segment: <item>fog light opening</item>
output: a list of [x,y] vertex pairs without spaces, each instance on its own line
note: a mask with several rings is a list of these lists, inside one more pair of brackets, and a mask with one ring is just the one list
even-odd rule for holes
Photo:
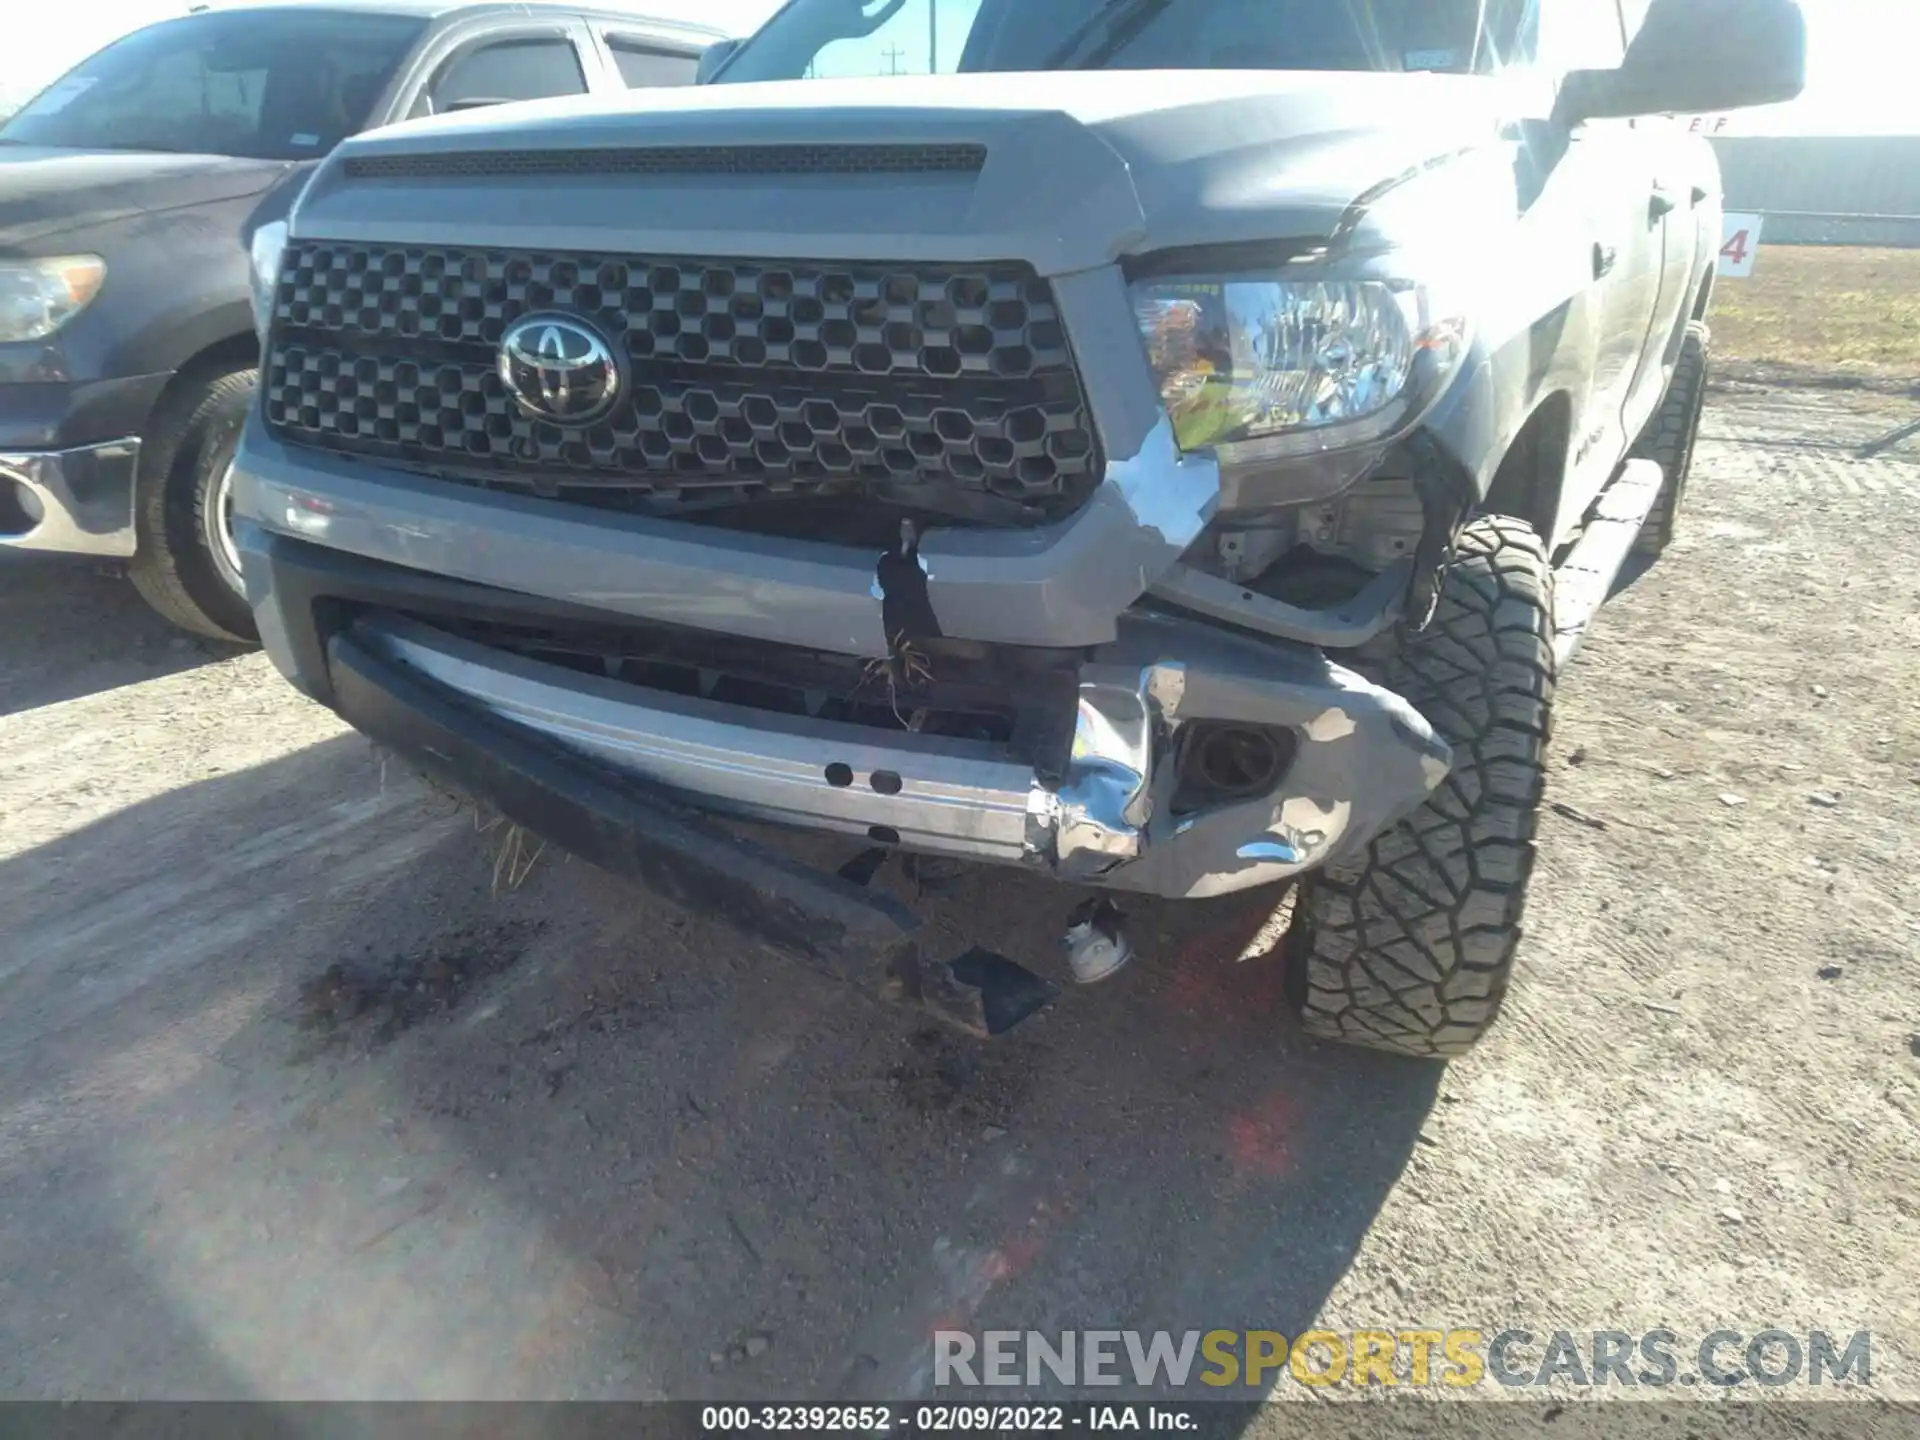
[[1297,741],[1290,730],[1226,723],[1198,722],[1183,736],[1179,759],[1179,783],[1173,807],[1178,812],[1268,795],[1280,784],[1293,758]]
[[45,518],[45,508],[40,498],[30,487],[9,475],[0,474],[0,536],[11,538],[23,537],[38,527]]

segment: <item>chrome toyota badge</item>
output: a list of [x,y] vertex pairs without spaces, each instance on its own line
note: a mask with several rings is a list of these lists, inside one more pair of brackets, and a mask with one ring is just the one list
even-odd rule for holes
[[587,426],[607,415],[621,395],[620,366],[611,344],[595,329],[578,319],[556,314],[533,314],[516,321],[502,336],[498,359],[499,377],[525,413],[534,418],[569,427]]

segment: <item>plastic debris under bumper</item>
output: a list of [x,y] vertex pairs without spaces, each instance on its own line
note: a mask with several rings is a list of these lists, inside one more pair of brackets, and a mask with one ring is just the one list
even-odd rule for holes
[[[1248,640],[1187,619],[1128,616],[1115,643],[1095,650],[1081,671],[1074,739],[1066,774],[1052,785],[995,746],[777,714],[636,687],[491,649],[402,618],[373,612],[356,623],[352,642],[386,665],[418,676],[518,731],[646,784],[683,794],[702,809],[895,843],[916,850],[1048,869],[1064,880],[1173,897],[1202,897],[1273,883],[1352,852],[1422,801],[1448,772],[1451,752],[1407,702],[1305,648]],[[1292,760],[1271,793],[1186,813],[1173,812],[1179,727],[1200,720],[1289,729],[1297,737]]]

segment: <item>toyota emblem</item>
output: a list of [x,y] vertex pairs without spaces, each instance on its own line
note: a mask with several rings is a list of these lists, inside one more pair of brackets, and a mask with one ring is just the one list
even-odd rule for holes
[[572,428],[589,425],[607,415],[620,397],[622,387],[619,363],[610,343],[596,330],[580,320],[556,314],[531,314],[508,327],[499,346],[498,371],[503,384],[528,416]]

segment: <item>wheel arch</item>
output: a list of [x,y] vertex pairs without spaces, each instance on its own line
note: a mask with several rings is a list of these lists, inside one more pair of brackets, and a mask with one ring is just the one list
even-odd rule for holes
[[1495,471],[1482,507],[1487,514],[1508,516],[1525,522],[1544,538],[1552,534],[1557,517],[1569,459],[1573,425],[1573,398],[1567,391],[1557,390],[1544,394],[1518,430]]
[[155,400],[142,429],[143,436],[152,434],[159,422],[183,408],[191,408],[199,391],[219,375],[258,366],[260,342],[252,331],[224,336],[204,346],[186,359],[174,372]]

